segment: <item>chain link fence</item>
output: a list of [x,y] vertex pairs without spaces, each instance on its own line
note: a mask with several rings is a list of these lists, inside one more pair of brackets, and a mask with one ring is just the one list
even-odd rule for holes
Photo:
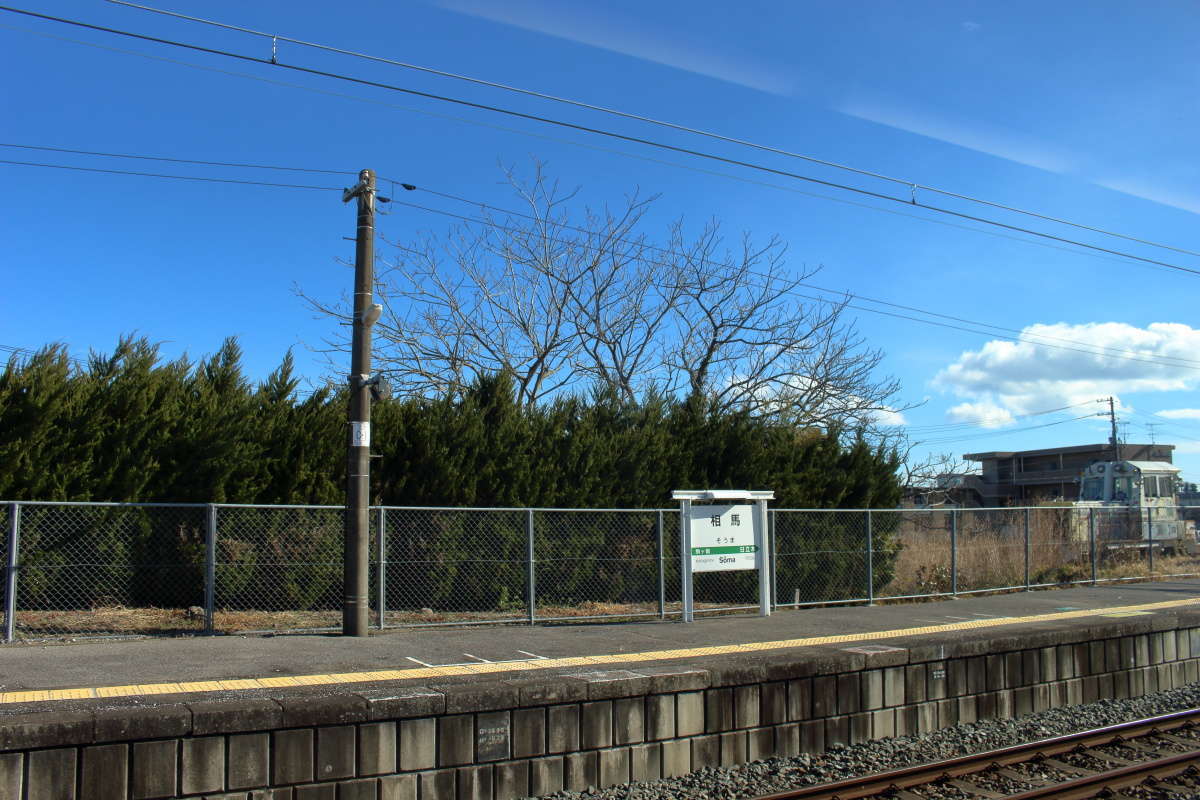
[[539,510],[531,513],[534,566],[532,573],[536,617],[544,619],[563,619],[604,617],[619,613],[632,616],[655,616],[665,612],[665,593],[660,592],[666,566],[665,539],[668,533],[663,513],[657,510]]
[[[0,564],[4,565],[3,641],[72,637],[334,630],[341,625],[344,511],[341,507],[19,502],[0,504]],[[1194,518],[1200,508],[1035,507],[994,509],[777,510],[769,512],[769,574],[773,605],[787,607],[925,598],[968,593],[1200,574]],[[414,508],[382,507],[371,509],[370,592],[373,625],[379,628],[676,616],[682,612],[679,509],[603,510]],[[758,607],[758,575],[753,571],[695,573],[694,598],[697,615]]]
[[[867,512],[834,510],[806,511],[778,510],[773,513],[774,521],[773,541],[774,565],[773,585],[776,606],[796,606],[867,599],[868,574],[872,566],[869,562],[867,543],[868,517]],[[877,522],[878,512],[873,512],[871,522]]]
[[[344,508],[305,506],[213,506],[209,512],[213,518],[212,599],[212,627],[218,631],[320,630],[341,626]],[[372,515],[371,539],[376,537],[377,515]],[[371,576],[378,571],[373,563]]]
[[384,548],[377,562],[382,565],[382,590],[375,602],[384,626],[423,624],[513,622],[528,618],[528,546],[530,511],[515,509],[389,508],[381,510],[384,521]]
[[28,638],[65,635],[174,634],[204,632],[206,625],[204,614],[186,610],[203,606],[205,594],[204,506],[153,506],[114,504],[31,504],[10,504],[5,517],[10,522],[6,560],[6,634],[13,630]]
[[1030,585],[1040,587],[1093,579],[1093,564],[1100,564],[1099,551],[1093,545],[1095,531],[1092,522],[1095,513],[1089,509],[1046,509],[1041,513],[1031,514],[1029,563]]
[[875,597],[892,599],[943,596],[954,593],[956,572],[955,553],[955,512],[948,510],[904,510],[875,511],[871,513],[873,533],[877,548],[888,553],[889,561],[883,569],[876,570]]

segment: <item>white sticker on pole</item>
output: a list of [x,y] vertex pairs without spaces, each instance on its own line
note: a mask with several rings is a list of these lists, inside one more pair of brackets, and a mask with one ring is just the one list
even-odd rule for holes
[[759,556],[755,533],[757,516],[753,505],[692,505],[690,514],[691,554],[692,571],[696,572],[757,569],[759,565]]
[[351,422],[351,441],[350,446],[355,447],[370,447],[370,422]]

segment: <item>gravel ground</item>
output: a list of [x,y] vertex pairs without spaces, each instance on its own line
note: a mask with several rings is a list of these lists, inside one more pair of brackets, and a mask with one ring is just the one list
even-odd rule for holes
[[[707,768],[680,778],[613,787],[604,790],[592,789],[583,793],[563,791],[546,796],[555,800],[738,800],[787,790],[802,785],[839,780],[1017,744],[1189,708],[1200,707],[1200,683],[1129,700],[1107,700],[1089,705],[1055,709],[1014,720],[999,720],[962,724],[920,736],[884,739],[858,745],[838,747],[819,756],[803,755],[793,758],[777,758],[733,768]],[[953,790],[944,796],[963,796]]]

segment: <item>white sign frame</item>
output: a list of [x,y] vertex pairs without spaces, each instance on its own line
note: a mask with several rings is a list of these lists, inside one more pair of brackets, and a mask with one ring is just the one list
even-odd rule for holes
[[[759,569],[759,616],[771,616],[770,568],[771,562],[769,547],[767,501],[774,499],[773,491],[717,490],[677,490],[672,493],[672,498],[680,501],[680,546],[682,597],[683,608],[681,621],[688,623],[694,621],[693,572],[714,570],[695,570],[693,550],[693,518],[701,515],[693,513],[713,506],[697,505],[693,503],[706,504],[721,503],[722,515],[732,515],[731,504],[743,505],[748,501],[753,503],[752,525],[755,562],[754,566],[723,565],[729,569]],[[743,547],[745,543],[739,540],[722,546]],[[697,546],[703,548],[713,546],[703,542]],[[701,554],[702,558],[709,554]]]

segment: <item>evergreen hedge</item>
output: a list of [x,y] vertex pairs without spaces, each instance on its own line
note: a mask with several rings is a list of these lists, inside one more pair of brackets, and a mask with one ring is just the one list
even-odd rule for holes
[[[542,407],[519,406],[505,375],[483,379],[461,397],[403,399],[375,404],[373,422],[372,503],[405,506],[584,508],[664,508],[675,488],[728,487],[775,490],[775,508],[889,508],[899,503],[896,454],[843,431],[792,428],[740,413],[718,413],[701,398],[647,397],[635,405],[602,395],[562,397]],[[243,374],[235,339],[203,361],[165,361],[146,339],[122,338],[112,356],[93,355],[83,367],[73,363],[62,346],[49,346],[28,359],[10,359],[0,377],[0,499],[338,505],[344,501],[346,393],[328,385],[301,397],[290,353],[266,380],[255,386]],[[106,591],[151,604],[191,604],[203,557],[202,519],[163,521],[127,510],[79,513],[71,526],[22,542],[31,559],[22,591],[70,605],[87,604]],[[340,575],[341,526],[324,519],[306,522],[280,510],[239,510],[231,526],[222,525],[217,592],[227,602],[277,608],[325,607],[338,598]],[[524,520],[499,518],[483,523],[464,514],[442,513],[418,530],[390,533],[392,573],[428,605],[494,608],[523,603],[525,540]],[[633,527],[595,514],[568,523],[550,519],[538,542],[553,542],[555,558],[538,584],[543,601],[569,603],[594,594],[599,581],[614,603],[656,596],[653,540]],[[825,552],[819,563],[810,558],[781,559],[778,578],[781,595],[856,593],[863,579],[860,522],[844,515],[795,531],[781,529],[781,542]],[[731,573],[697,582],[701,595],[753,597],[750,574]],[[889,581],[896,550],[887,526],[877,526],[874,540],[876,585]],[[88,591],[63,567],[81,560],[95,566]],[[153,565],[159,577],[130,586],[130,564]],[[500,563],[481,572],[474,556],[483,551]],[[600,552],[618,553],[625,566],[603,562]],[[673,559],[668,580],[678,580]]]

